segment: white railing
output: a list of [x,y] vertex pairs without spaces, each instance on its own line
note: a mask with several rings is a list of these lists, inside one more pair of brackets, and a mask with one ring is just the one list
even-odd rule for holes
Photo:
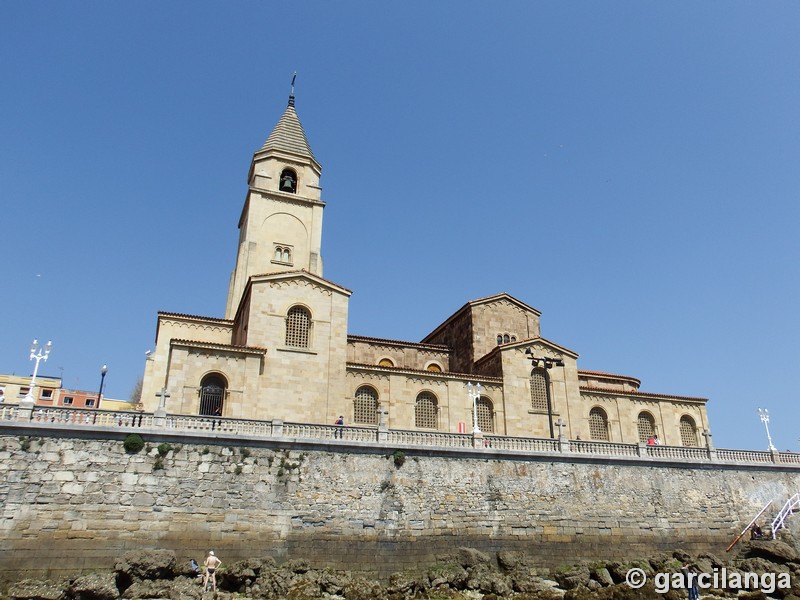
[[224,418],[213,418],[205,416],[189,415],[168,415],[164,421],[164,426],[169,429],[184,431],[193,431],[220,434],[225,434],[258,437],[270,437],[272,426],[271,421],[262,421]]
[[485,436],[428,431],[397,430],[384,428],[295,423],[285,423],[279,420],[254,420],[223,418],[195,415],[169,415],[158,417],[151,413],[56,407],[36,407],[32,410],[20,409],[17,404],[0,404],[0,424],[35,426],[65,425],[69,427],[132,428],[175,433],[184,432],[204,435],[238,437],[253,439],[311,440],[334,443],[354,442],[387,446],[408,446],[503,451],[536,454],[569,454],[574,456],[643,457],[657,461],[692,461],[770,464],[800,466],[800,454],[742,450],[734,450],[618,443],[610,442],[513,437],[496,435]]
[[492,449],[529,452],[541,452],[548,453],[559,452],[559,441],[552,439],[525,438],[498,436],[487,436],[484,440],[484,446]]
[[8,405],[2,404],[0,407],[0,420],[16,420],[16,405]]
[[434,446],[452,448],[468,448],[472,447],[472,436],[464,434],[457,434],[430,432],[399,430],[388,430],[386,441],[392,445],[415,445]]
[[777,532],[784,526],[785,519],[789,517],[800,504],[800,493],[796,493],[786,502],[773,521],[771,525],[772,537],[774,540],[777,536]]
[[639,456],[639,444],[624,444],[609,442],[597,442],[593,441],[571,440],[569,444],[571,452],[579,454],[589,454],[609,456]]
[[658,445],[646,445],[647,455],[654,458],[661,458],[687,460],[708,460],[709,457],[708,450],[703,448],[666,446]]
[[773,462],[773,456],[771,452],[742,450],[717,450],[717,456],[719,461],[728,462],[768,463]]

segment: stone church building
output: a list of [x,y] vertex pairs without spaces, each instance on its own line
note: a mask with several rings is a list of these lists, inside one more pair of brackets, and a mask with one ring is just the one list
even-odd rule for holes
[[[310,147],[290,96],[288,106],[261,148],[254,154],[248,177],[248,191],[238,224],[240,234],[235,267],[231,276],[224,318],[158,312],[155,349],[146,362],[142,399],[147,412],[162,407],[169,414],[218,415],[229,418],[331,424],[342,414],[348,426],[377,426],[380,411],[389,429],[449,433],[472,432],[475,418],[483,435],[550,438],[562,433],[571,439],[637,443],[656,434],[665,445],[700,446],[707,426],[706,399],[642,392],[635,377],[578,369],[578,353],[541,336],[541,312],[506,293],[467,302],[420,341],[400,341],[347,334],[350,290],[323,277],[321,243],[324,208],[320,185],[321,167]],[[169,398],[156,395],[165,389]]]

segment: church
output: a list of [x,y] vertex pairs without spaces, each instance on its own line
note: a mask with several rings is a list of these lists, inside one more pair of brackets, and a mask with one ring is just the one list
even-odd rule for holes
[[578,369],[578,353],[542,336],[540,311],[506,293],[468,301],[420,341],[403,341],[347,334],[350,289],[324,278],[321,245],[324,208],[320,184],[322,167],[314,155],[297,114],[293,93],[285,110],[262,147],[254,153],[248,176],[248,190],[238,223],[239,237],[236,261],[229,283],[225,317],[196,316],[175,312],[158,312],[155,349],[146,360],[142,396],[145,411],[165,410],[168,414],[215,415],[227,418],[331,424],[342,415],[347,426],[377,427],[379,421],[389,429],[446,433],[480,432],[486,436],[552,438],[561,435],[573,439],[628,443],[652,442],[653,437],[670,446],[702,446],[708,428],[706,399],[640,391],[640,382],[636,377]]

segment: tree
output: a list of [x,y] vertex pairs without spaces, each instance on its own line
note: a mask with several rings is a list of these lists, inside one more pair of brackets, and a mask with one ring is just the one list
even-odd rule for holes
[[132,403],[137,404],[141,402],[141,398],[143,385],[143,377],[140,377],[132,389],[128,400]]

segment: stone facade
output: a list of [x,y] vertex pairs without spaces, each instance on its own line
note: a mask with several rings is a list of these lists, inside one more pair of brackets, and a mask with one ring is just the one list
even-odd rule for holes
[[116,557],[133,548],[172,548],[181,560],[200,557],[212,547],[225,562],[268,555],[280,560],[305,557],[313,564],[382,575],[430,562],[435,554],[466,545],[485,550],[524,550],[544,566],[555,567],[585,559],[631,558],[676,548],[719,553],[768,501],[775,501],[773,513],[800,487],[800,471],[796,466],[653,464],[646,460],[505,455],[406,449],[405,456],[393,454],[392,448],[264,441],[145,435],[148,446],[138,454],[125,454],[122,432],[94,433],[104,439],[92,439],[40,429],[33,438],[8,429],[0,437],[0,579],[59,574],[110,568]]
[[[263,147],[254,154],[248,177],[248,190],[239,222],[240,236],[224,319],[165,312],[158,314],[156,347],[146,363],[142,399],[145,410],[251,419],[281,419],[287,422],[331,423],[342,414],[347,424],[376,425],[379,419],[393,429],[431,429],[452,433],[473,429],[473,414],[482,432],[515,437],[555,437],[557,426],[567,438],[632,443],[657,435],[667,445],[703,446],[707,429],[706,399],[641,392],[634,377],[579,370],[577,353],[542,337],[541,312],[506,293],[468,302],[421,341],[403,341],[348,335],[349,290],[322,278],[321,248],[323,203],[320,185],[321,167],[311,150],[291,100]],[[468,395],[467,383],[481,384],[480,397]],[[163,389],[170,397],[157,396]]]

